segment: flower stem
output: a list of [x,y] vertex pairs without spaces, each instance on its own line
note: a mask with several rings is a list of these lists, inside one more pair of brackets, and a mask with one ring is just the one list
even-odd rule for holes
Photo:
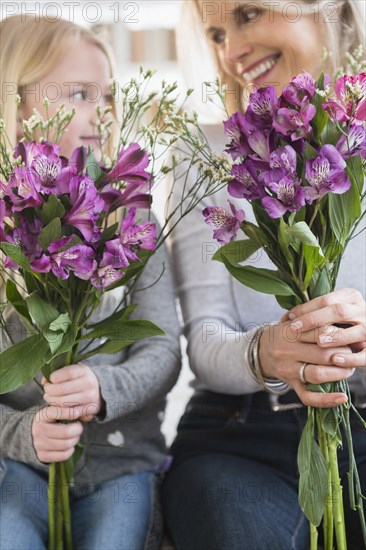
[[347,550],[347,544],[344,519],[343,507],[342,488],[339,475],[337,455],[337,442],[328,435],[328,446],[330,467],[332,483],[332,493],[333,509],[335,530],[336,534],[337,546],[340,550]]
[[48,544],[49,546],[49,550],[55,550],[55,510],[56,476],[56,463],[51,463],[49,467],[48,495],[48,514],[49,518],[48,522],[49,526],[49,540]]
[[332,481],[329,460],[329,454],[328,450],[326,434],[323,429],[321,423],[321,419],[318,411],[316,410],[317,423],[318,429],[318,436],[320,448],[324,458],[327,466],[328,476],[328,492],[326,500],[325,510],[323,520],[324,544],[324,549],[333,549],[333,535],[334,531],[333,518],[332,495]]
[[61,479],[62,501],[62,507],[64,520],[65,536],[66,540],[65,543],[65,550],[73,550],[72,534],[71,527],[71,518],[69,496],[69,486],[66,469],[65,463],[61,461],[60,466]]
[[318,530],[316,526],[314,524],[310,523],[310,550],[318,550]]
[[57,493],[57,502],[56,507],[57,511],[56,520],[56,550],[63,550],[63,521],[62,502],[60,498],[62,490],[62,486],[59,463],[56,463],[56,471]]

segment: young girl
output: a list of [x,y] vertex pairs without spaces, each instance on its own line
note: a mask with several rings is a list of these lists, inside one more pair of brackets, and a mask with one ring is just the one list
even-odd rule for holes
[[[166,332],[166,337],[149,339],[131,346],[124,354],[94,356],[87,364],[68,365],[51,375],[51,383],[43,383],[45,393],[42,397],[34,381],[12,393],[1,396],[1,548],[5,550],[42,549],[47,545],[47,481],[48,463],[63,461],[72,455],[81,436],[89,449],[85,466],[76,474],[71,506],[74,545],[78,550],[127,549],[159,548],[161,531],[156,506],[158,470],[165,453],[164,439],[160,430],[166,395],[177,379],[180,364],[179,329],[175,309],[171,273],[166,250],[162,246],[149,263],[137,285],[135,318],[152,320]],[[41,113],[44,95],[49,97],[51,115],[62,102],[68,110],[76,107],[76,114],[60,143],[62,155],[69,156],[78,145],[97,147],[96,107],[110,104],[111,61],[104,44],[91,32],[66,21],[52,23],[42,20],[23,19],[19,16],[0,22],[2,115],[12,142],[21,137],[19,120],[16,120],[15,95],[21,96],[20,118],[28,118],[35,106]],[[107,294],[96,314],[96,321],[111,314],[120,300],[119,289]],[[10,321],[8,329],[16,340],[22,337],[21,328]],[[74,420],[69,424],[57,423],[56,419]],[[4,347],[9,344],[2,334]]]
[[[366,395],[365,344],[365,247],[364,234],[353,240],[344,257],[336,292],[295,308],[296,321],[304,324],[300,339],[289,330],[289,317],[271,298],[242,286],[231,277],[221,262],[211,262],[212,251],[217,249],[212,239],[212,230],[203,223],[202,209],[206,206],[225,205],[228,195],[224,190],[199,206],[175,234],[173,247],[174,261],[186,332],[190,365],[196,376],[194,394],[179,425],[177,437],[172,447],[173,465],[164,485],[165,517],[177,549],[222,550],[308,549],[309,545],[309,525],[298,504],[297,448],[307,416],[306,405],[329,407],[347,401],[345,394],[322,394],[310,392],[305,384],[349,379],[354,402],[365,416]],[[329,16],[330,3],[301,1],[296,3],[276,2],[206,2],[198,0],[186,2],[192,37],[184,43],[194,45],[194,39],[203,35],[211,47],[219,72],[228,86],[227,105],[231,112],[245,111],[245,100],[253,86],[274,84],[279,92],[299,71],[306,70],[316,79],[323,68],[322,53],[324,46],[332,53],[327,69],[331,75],[334,68],[346,64],[345,54],[364,42],[364,7],[362,2],[331,2],[335,15]],[[273,321],[279,324],[264,329],[259,342],[259,361],[268,385],[280,380],[294,388],[281,398],[271,395],[250,373],[249,345],[259,329]],[[347,478],[348,457],[346,445],[339,455],[343,486],[349,548],[360,549],[363,545],[358,513],[349,509]],[[353,429],[355,451],[364,492],[366,485],[366,432],[357,420]],[[224,151],[226,142],[222,124],[203,128],[216,152]],[[323,325],[350,324],[351,328],[339,329],[339,343],[323,340]],[[256,255],[256,266],[271,267],[266,258]],[[245,208],[247,220],[255,221],[247,203]],[[238,209],[244,206],[229,197]],[[184,60],[190,59],[186,46]],[[349,353],[351,345],[357,353]]]

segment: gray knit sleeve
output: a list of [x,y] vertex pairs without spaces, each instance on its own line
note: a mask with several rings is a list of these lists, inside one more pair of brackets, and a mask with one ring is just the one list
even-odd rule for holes
[[139,304],[131,318],[148,320],[153,322],[165,331],[166,335],[143,340],[129,347],[126,354],[108,355],[98,355],[85,362],[92,368],[99,381],[102,396],[106,404],[106,411],[102,421],[106,422],[142,409],[159,400],[163,399],[173,386],[178,378],[181,362],[179,337],[180,329],[177,317],[172,271],[170,260],[164,244],[150,259],[138,282],[132,296],[132,303]]

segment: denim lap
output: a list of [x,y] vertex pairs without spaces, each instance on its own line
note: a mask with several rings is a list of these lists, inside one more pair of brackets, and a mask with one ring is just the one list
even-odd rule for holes
[[[150,471],[127,475],[98,485],[93,492],[77,499],[71,498],[71,509],[74,545],[77,550],[143,550],[153,515],[155,474]],[[1,507],[0,520],[0,550],[45,550],[47,546],[48,526],[47,476],[25,464],[4,458],[1,462],[3,478],[0,490]]]

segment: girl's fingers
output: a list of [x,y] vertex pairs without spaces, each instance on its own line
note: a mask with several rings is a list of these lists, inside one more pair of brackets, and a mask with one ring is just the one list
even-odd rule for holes
[[83,376],[85,373],[86,366],[81,364],[75,364],[73,365],[69,365],[61,368],[55,371],[51,374],[50,379],[51,383],[56,384],[66,382],[71,380],[75,380]]
[[74,446],[73,448],[69,449],[66,451],[40,451],[36,453],[39,460],[44,463],[62,462],[68,460],[73,454],[75,450]]
[[55,383],[56,382],[50,383],[46,382],[44,385],[44,390],[47,395],[51,397],[64,396],[71,395],[82,391],[85,387],[85,381],[83,377],[73,380],[68,380],[63,382]]

